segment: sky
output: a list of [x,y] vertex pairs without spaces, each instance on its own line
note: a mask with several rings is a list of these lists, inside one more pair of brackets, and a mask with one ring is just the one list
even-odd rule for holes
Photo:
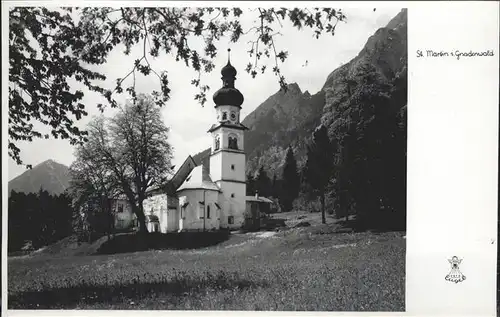
[[[231,63],[238,71],[235,85],[245,97],[241,112],[241,120],[268,98],[279,90],[278,80],[271,71],[273,60],[265,60],[261,63],[269,66],[265,74],[259,74],[254,80],[244,70],[250,59],[247,52],[251,46],[247,43],[251,38],[250,34],[243,37],[236,43],[231,43],[227,37],[217,42],[218,54],[215,60],[215,70],[202,76],[200,80],[211,88],[207,95],[207,102],[203,107],[194,99],[197,89],[190,84],[191,80],[197,77],[197,73],[180,62],[176,62],[174,57],[163,54],[156,58],[149,57],[152,67],[157,71],[168,70],[171,92],[171,98],[162,109],[163,120],[170,129],[169,140],[174,149],[173,165],[180,166],[187,156],[196,154],[210,146],[211,140],[207,131],[216,118],[212,95],[222,86],[220,70],[227,62],[227,48],[231,48]],[[345,23],[340,22],[337,26],[335,36],[325,34],[316,40],[311,30],[300,31],[285,23],[275,41],[278,50],[289,51],[288,59],[281,66],[281,71],[288,83],[297,83],[303,92],[308,90],[312,95],[320,90],[329,74],[338,67],[348,62],[358,54],[368,39],[377,29],[386,25],[401,9],[400,7],[385,7],[376,9],[365,7],[342,8],[343,13],[348,17]],[[74,148],[67,140],[47,139],[37,139],[32,142],[18,143],[24,163],[34,166],[49,159],[65,165],[70,166],[74,159]],[[115,79],[123,77],[132,69],[134,60],[142,56],[142,47],[135,47],[127,57],[121,49],[113,51],[106,64],[98,66],[98,70],[106,75],[108,79],[105,83],[110,88],[114,88]],[[86,93],[83,100],[89,115],[78,122],[79,127],[84,128],[92,116],[100,114],[96,104],[103,102],[101,97],[93,93]],[[138,92],[148,93],[159,89],[159,80],[154,76],[136,76],[136,88]],[[8,180],[12,179],[26,171],[25,167],[18,165],[9,157],[8,168]],[[258,14],[250,10],[244,10],[241,22],[243,26],[252,24]],[[116,109],[107,108],[103,113],[107,116],[112,116]],[[120,102],[125,102],[126,93],[116,99]],[[122,87],[127,87],[131,82],[125,82]]]

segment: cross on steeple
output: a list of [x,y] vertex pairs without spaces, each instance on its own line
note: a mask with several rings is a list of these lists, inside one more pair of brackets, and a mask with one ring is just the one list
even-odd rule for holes
[[236,77],[237,72],[235,68],[231,65],[230,60],[230,53],[231,49],[228,48],[228,61],[226,66],[222,68],[221,73],[222,75],[223,87],[227,87],[234,88],[234,84]]

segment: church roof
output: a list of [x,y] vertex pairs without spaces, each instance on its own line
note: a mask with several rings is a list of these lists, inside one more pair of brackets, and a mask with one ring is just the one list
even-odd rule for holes
[[177,191],[180,191],[188,189],[202,189],[209,190],[220,191],[219,187],[213,182],[209,174],[209,169],[204,165],[197,165],[191,172],[184,181],[182,185],[178,189]]
[[[226,65],[221,70],[221,75],[224,77],[236,77],[237,73],[237,71],[234,67],[230,62],[229,55],[228,56],[228,61]],[[230,51],[230,49],[229,48],[228,51],[228,55]]]
[[223,123],[213,124],[211,127],[207,132],[211,132],[220,127],[229,127],[234,129],[245,130],[249,130],[247,127],[240,123],[235,124],[228,122],[221,122]]
[[237,70],[231,65],[229,55],[230,49],[228,49],[228,61],[227,65],[222,68],[221,72],[223,84],[223,87],[218,90],[213,96],[213,100],[215,104],[215,107],[222,105],[231,105],[236,106],[241,108],[244,98],[240,91],[234,87],[234,83],[236,79]]
[[220,105],[231,105],[236,106],[240,108],[244,100],[244,98],[241,92],[237,89],[233,87],[223,87],[214,93],[213,99],[216,106],[216,107]]
[[168,179],[165,183],[150,190],[147,193],[148,196],[152,196],[160,194],[166,194],[170,196],[175,196],[176,191],[182,184],[187,176],[198,163],[189,155],[180,167],[176,171],[174,175]]

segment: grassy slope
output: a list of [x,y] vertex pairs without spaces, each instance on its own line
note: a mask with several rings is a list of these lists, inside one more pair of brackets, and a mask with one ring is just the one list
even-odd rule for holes
[[405,267],[405,241],[402,233],[385,233],[381,234],[365,233],[332,233],[334,225],[324,226],[316,224],[316,217],[312,216],[312,227],[292,229],[276,233],[266,232],[233,235],[229,240],[217,246],[197,250],[171,251],[152,251],[113,255],[60,257],[44,256],[10,259],[8,263],[9,283],[9,308],[124,309],[282,310],[395,311],[404,311]]

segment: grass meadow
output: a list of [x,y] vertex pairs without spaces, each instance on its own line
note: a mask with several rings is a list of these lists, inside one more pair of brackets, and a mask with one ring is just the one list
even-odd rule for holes
[[219,310],[340,311],[404,311],[405,277],[405,232],[369,233],[338,233],[334,224],[323,225],[314,223],[312,226],[275,231],[231,234],[229,239],[215,246],[188,250],[156,250],[108,255],[62,256],[56,254],[19,257],[8,259],[8,309],[116,309]]

